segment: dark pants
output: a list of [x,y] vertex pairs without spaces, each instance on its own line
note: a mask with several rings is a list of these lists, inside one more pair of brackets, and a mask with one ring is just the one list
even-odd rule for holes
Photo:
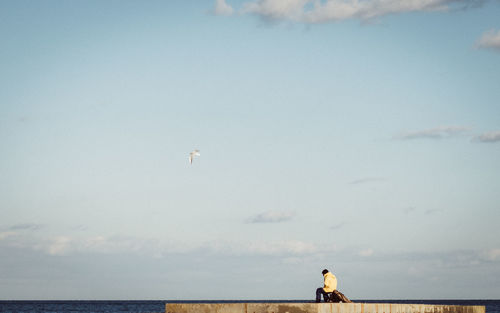
[[323,295],[323,298],[325,302],[328,300],[328,294],[329,293],[325,292],[323,288],[318,288],[316,291],[316,302],[321,302],[321,295]]

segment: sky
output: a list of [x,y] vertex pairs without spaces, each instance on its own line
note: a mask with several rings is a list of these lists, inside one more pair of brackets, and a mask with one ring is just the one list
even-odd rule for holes
[[[352,299],[494,299],[500,292],[500,0],[218,0],[126,1],[1,0],[0,13],[0,300],[169,299],[178,300],[313,299],[316,288],[323,285],[322,270],[328,268],[338,277],[338,289]],[[199,148],[201,154],[189,164],[189,152]]]

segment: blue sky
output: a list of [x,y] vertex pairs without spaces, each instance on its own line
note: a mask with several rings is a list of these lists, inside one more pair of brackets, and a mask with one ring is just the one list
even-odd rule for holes
[[[500,102],[500,3],[496,1],[437,0],[402,2],[388,1],[222,0],[208,1],[1,1],[0,11],[0,299],[312,299],[314,291],[322,282],[321,270],[328,267],[338,276],[340,290],[353,299],[499,298],[500,286]],[[202,154],[190,165],[187,158],[194,148]]]

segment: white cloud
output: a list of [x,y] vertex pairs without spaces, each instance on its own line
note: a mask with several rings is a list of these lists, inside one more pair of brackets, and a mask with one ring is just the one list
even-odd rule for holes
[[268,211],[254,216],[248,219],[249,224],[250,223],[275,223],[284,222],[290,220],[295,216],[294,212],[288,211]]
[[483,252],[483,258],[487,260],[488,261],[500,261],[500,249],[496,248],[495,249],[485,250],[487,251]]
[[70,244],[71,244],[72,240],[70,237],[64,236],[60,236],[55,238],[54,238],[47,248],[47,252],[51,255],[64,255],[70,251],[72,247]]
[[483,34],[480,39],[476,42],[476,47],[478,48],[489,49],[493,49],[499,51],[500,51],[500,30],[497,31],[493,29],[483,33]]
[[188,251],[195,249],[195,247],[186,243],[179,242],[175,243],[171,243],[170,241],[162,242],[156,239],[125,236],[104,236],[98,235],[80,240],[78,243],[78,250],[85,252],[92,252],[109,254],[110,253],[130,253],[147,254],[159,256],[169,253],[176,253]]
[[248,245],[246,249],[249,253],[253,254],[276,255],[299,255],[310,254],[318,252],[318,248],[314,244],[301,241],[293,240],[287,241],[261,242],[253,242]]
[[359,251],[359,255],[363,257],[368,257],[373,255],[374,251],[373,249],[369,248],[370,249],[366,249]]
[[403,1],[385,0],[363,1],[357,1],[329,0],[321,4],[317,4],[313,10],[307,13],[305,17],[307,22],[314,23],[318,23],[356,18],[363,20],[367,20],[390,14],[420,11],[427,11],[448,10],[447,1],[443,0],[423,0]]
[[284,259],[302,257],[308,257],[337,251],[337,248],[335,244],[323,244],[320,246],[311,242],[300,240],[267,240],[245,241],[235,241],[221,240],[202,243],[205,250],[219,255],[242,256],[264,256],[283,257]]
[[171,253],[181,253],[193,251],[198,248],[200,244],[194,245],[182,242],[178,242],[162,241],[154,239],[143,238],[122,236],[102,236],[100,235],[88,237],[74,237],[62,235],[54,237],[39,237],[29,236],[19,237],[14,240],[10,240],[7,245],[26,248],[44,252],[50,255],[65,255],[77,253],[86,254],[86,253],[109,254],[115,254],[126,253],[155,256],[162,256]]
[[89,250],[107,253],[107,252],[111,252],[116,251],[117,245],[116,241],[111,240],[108,238],[104,236],[94,236],[83,241],[82,247]]
[[75,237],[64,235],[53,237],[44,237],[32,235],[21,235],[11,232],[2,232],[0,236],[0,250],[7,247],[37,251],[50,256],[93,255],[138,255],[149,258],[168,258],[175,255],[206,255],[240,257],[271,257],[282,258],[283,262],[288,263],[302,262],[304,258],[318,259],[335,256],[336,260],[343,261],[362,260],[368,258],[377,258],[377,260],[401,260],[428,261],[439,267],[475,266],[487,263],[500,262],[500,249],[495,247],[487,250],[472,250],[450,251],[439,253],[409,252],[395,253],[375,253],[375,247],[360,248],[352,247],[339,248],[333,243],[318,243],[296,239],[292,240],[259,240],[253,241],[223,240],[192,242],[183,242],[178,240],[145,238],[125,236],[107,236]]
[[218,15],[223,15],[228,16],[233,14],[234,10],[231,6],[226,3],[225,0],[216,0],[214,11],[215,14]]
[[308,23],[321,23],[339,21],[350,19],[368,20],[391,14],[425,11],[445,11],[459,7],[464,8],[477,6],[478,1],[470,0],[410,0],[406,1],[388,0],[367,0],[363,1],[355,0],[255,0],[244,3],[242,11],[244,13],[254,14],[268,20],[277,20]]
[[15,232],[0,232],[0,240],[3,240],[16,234]]
[[[51,298],[55,296],[69,299],[82,297],[81,285],[91,285],[99,276],[107,278],[83,295],[83,297],[95,299],[117,299],[129,294],[142,297],[160,298],[167,294],[174,298],[181,298],[190,292],[190,281],[196,280],[205,292],[201,298],[216,298],[223,294],[230,299],[238,299],[243,292],[248,298],[279,297],[284,294],[281,286],[285,286],[287,297],[299,299],[321,280],[319,272],[325,267],[333,270],[343,287],[351,290],[348,295],[372,295],[380,279],[387,279],[386,285],[394,285],[393,289],[385,289],[374,295],[379,298],[389,293],[401,298],[426,290],[420,297],[440,296],[445,297],[450,294],[457,294],[461,297],[471,297],[470,289],[459,294],[459,287],[461,282],[481,278],[475,286],[473,296],[494,297],[499,293],[495,278],[499,275],[498,259],[494,262],[482,259],[476,264],[470,262],[480,257],[481,251],[475,250],[427,252],[395,251],[389,252],[373,248],[376,252],[370,257],[359,256],[360,247],[352,247],[335,251],[329,249],[325,250],[323,244],[317,243],[317,253],[292,254],[285,248],[283,254],[271,255],[259,254],[231,254],[231,251],[195,250],[185,254],[170,255],[160,260],[155,259],[150,255],[128,253],[109,255],[98,253],[68,253],[63,257],[53,257],[39,251],[25,251],[0,247],[0,267],[3,271],[6,284],[2,284],[1,294],[11,298],[32,298],[40,295],[40,287],[50,281],[54,287],[47,290],[46,297]],[[245,280],[241,290],[231,293],[232,287],[225,287],[234,275],[241,275]],[[401,292],[400,286],[407,286],[410,278],[417,282]],[[294,246],[283,241],[275,245],[282,247]],[[293,275],[276,275],[276,273],[291,271]],[[297,281],[303,281],[302,287],[293,284]],[[143,287],[144,280],[148,281],[148,288]],[[241,245],[240,252],[249,246]],[[94,238],[98,243],[102,239]],[[432,283],[435,278],[439,283]]]
[[309,0],[261,0],[257,1],[253,1],[245,3],[243,7],[243,12],[248,13],[255,14],[267,19],[274,20],[283,20],[300,21],[303,19],[304,11],[304,6],[312,1]]
[[494,131],[490,132],[484,133],[474,138],[475,141],[484,142],[482,143],[487,143],[500,142],[500,131]]
[[423,130],[406,132],[399,134],[393,138],[403,140],[420,139],[438,139],[449,138],[454,136],[461,135],[470,130],[470,127],[460,126],[441,126],[437,127]]

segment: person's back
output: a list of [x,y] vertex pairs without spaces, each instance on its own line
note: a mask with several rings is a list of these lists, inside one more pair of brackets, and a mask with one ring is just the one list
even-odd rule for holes
[[320,302],[321,300],[321,295],[323,295],[324,302],[325,301],[327,301],[328,297],[328,293],[330,293],[337,289],[337,280],[335,276],[331,272],[326,269],[325,268],[322,272],[322,273],[324,277],[324,287],[322,288],[318,288],[316,291],[316,302]]
[[335,276],[330,272],[326,272],[328,273],[324,274],[324,286],[323,288],[325,292],[333,292],[337,287],[337,280]]

